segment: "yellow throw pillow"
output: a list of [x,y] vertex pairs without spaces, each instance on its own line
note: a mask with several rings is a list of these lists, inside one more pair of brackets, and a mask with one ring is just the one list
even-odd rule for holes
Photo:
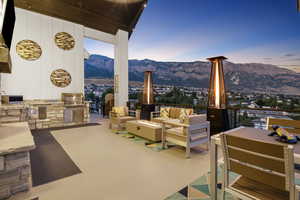
[[192,108],[188,108],[186,109],[185,109],[187,113],[187,115],[193,115],[193,109]]
[[160,117],[165,118],[169,118],[169,114],[170,108],[166,108],[168,107],[164,108],[161,108],[160,111]]
[[120,106],[121,107],[113,107],[112,111],[116,113],[121,117],[125,116],[126,112],[125,114],[125,110],[124,107]]
[[187,121],[190,114],[189,110],[187,109],[181,109],[180,112],[180,116],[179,117],[180,123],[185,123]]

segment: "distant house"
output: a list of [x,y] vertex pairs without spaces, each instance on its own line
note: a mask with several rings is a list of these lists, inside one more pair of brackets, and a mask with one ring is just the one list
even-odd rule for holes
[[250,104],[247,102],[241,102],[241,105],[244,106],[248,106]]
[[262,108],[267,109],[271,109],[271,107],[269,106],[262,106]]
[[250,108],[259,108],[259,107],[255,102],[251,102],[250,105],[247,106]]

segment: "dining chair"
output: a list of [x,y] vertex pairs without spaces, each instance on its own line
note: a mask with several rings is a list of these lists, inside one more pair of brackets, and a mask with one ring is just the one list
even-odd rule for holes
[[[268,143],[256,140],[252,140],[223,133],[221,136],[221,142],[224,158],[223,179],[222,196],[224,200],[226,192],[231,194],[236,198],[248,200],[260,199],[267,200],[296,200],[296,196],[293,152],[293,146],[284,144],[278,144]],[[232,183],[229,183],[229,173],[232,172],[239,175]]]

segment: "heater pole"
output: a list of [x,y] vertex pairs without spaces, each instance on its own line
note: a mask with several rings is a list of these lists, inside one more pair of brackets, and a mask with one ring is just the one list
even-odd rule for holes
[[209,85],[208,99],[207,116],[207,120],[210,121],[210,125],[211,135],[217,134],[221,132],[225,131],[229,129],[229,121],[228,112],[226,108],[227,106],[227,102],[225,85],[223,67],[223,60],[227,59],[226,57],[220,56],[218,57],[209,58],[207,59],[211,62],[210,87]]
[[155,111],[155,108],[153,94],[153,84],[152,71],[145,71],[144,74],[144,85],[142,102],[141,117],[141,119],[148,120],[150,120],[151,116],[151,112]]

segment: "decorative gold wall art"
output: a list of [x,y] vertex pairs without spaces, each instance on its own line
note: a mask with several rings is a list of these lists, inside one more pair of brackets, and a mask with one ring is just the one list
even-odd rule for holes
[[51,81],[55,86],[63,88],[67,86],[71,83],[72,79],[70,74],[66,71],[62,69],[56,69],[58,70],[54,70],[51,75],[50,78]]
[[19,42],[18,42],[16,46],[16,50],[18,55],[22,58],[26,60],[32,61],[35,60],[39,59],[42,53],[42,50],[40,46],[35,42],[31,40],[23,40]]
[[73,36],[68,33],[64,32],[60,32],[55,35],[55,42],[58,47],[64,50],[69,50],[73,49],[75,45],[75,41],[73,37]]

